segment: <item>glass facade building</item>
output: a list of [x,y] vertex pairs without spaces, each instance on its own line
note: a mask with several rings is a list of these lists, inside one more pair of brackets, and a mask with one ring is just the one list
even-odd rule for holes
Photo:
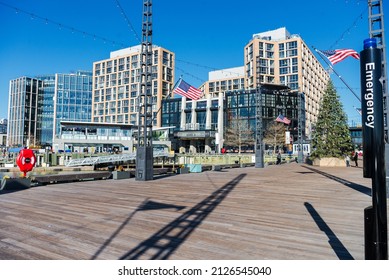
[[38,76],[37,79],[43,81],[43,90],[41,96],[39,100],[39,106],[41,109],[38,117],[40,120],[40,124],[37,129],[40,131],[40,141],[41,145],[49,145],[52,143],[53,131],[54,101],[53,103],[54,98],[55,88],[55,75],[49,75],[45,76]]
[[80,71],[70,74],[61,74],[43,75],[32,78],[23,77],[10,81],[9,104],[9,116],[8,145],[13,146],[52,146],[53,140],[55,136],[60,134],[60,121],[65,120],[70,121],[91,122],[92,92],[92,72],[88,71]]
[[60,135],[60,123],[62,120],[84,122],[90,122],[92,113],[92,72],[86,71],[79,71],[75,74],[55,74],[56,79],[54,101],[55,106],[54,109],[54,120],[53,124],[54,132],[52,138]]
[[[256,120],[256,110],[257,94],[261,94],[262,98],[262,129],[264,129],[280,115],[286,116],[292,122],[286,127],[290,132],[292,142],[298,141],[298,124],[299,100],[301,94],[295,91],[291,91],[288,87],[280,85],[267,85],[261,87],[259,93],[256,89],[246,90],[226,91],[222,97],[203,99],[195,101],[183,99],[177,99],[163,100],[162,111],[162,127],[172,127],[169,131],[173,149],[183,152],[203,152],[216,151],[222,147],[225,130],[233,120],[239,119],[247,123],[250,130],[254,133],[257,127]],[[302,133],[305,134],[305,114],[302,118]]]
[[0,146],[6,146],[7,140],[7,123],[8,123],[7,119],[0,119]]
[[0,134],[6,134],[7,132],[7,123],[8,123],[7,119],[0,119]]
[[7,133],[8,137],[7,142],[7,146],[34,146],[39,145],[40,139],[39,121],[38,117],[41,113],[39,105],[39,99],[42,94],[43,81],[33,78],[25,77],[21,77],[10,81],[9,93],[8,116],[8,124]]
[[[288,126],[292,128],[297,128],[298,124],[298,93],[293,91],[274,91],[265,89],[261,91],[262,97],[262,109],[263,127],[266,128],[270,122],[273,122],[280,115],[287,117],[292,123]],[[255,129],[256,109],[255,105],[256,103],[256,98],[257,90],[241,90],[239,91],[230,91],[225,93],[226,105],[225,103],[226,111],[226,120],[225,125],[228,126],[229,121],[233,119],[240,119],[247,120],[250,128]]]
[[58,136],[60,132],[60,120],[75,121],[91,121],[92,87],[92,71],[77,71],[76,73],[66,74],[57,74],[37,76],[38,79],[43,81],[43,89],[41,98],[39,100],[41,110],[39,115],[40,123],[38,130],[40,130],[40,142],[42,146],[51,146],[53,141],[53,137]]
[[355,146],[357,146],[361,148],[363,143],[362,127],[350,127],[349,129],[352,141]]

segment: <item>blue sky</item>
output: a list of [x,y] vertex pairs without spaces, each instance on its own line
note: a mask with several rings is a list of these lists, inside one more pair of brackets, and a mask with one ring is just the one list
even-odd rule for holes
[[[269,1],[249,0],[235,3],[221,0],[198,0],[194,1],[164,0],[153,0],[153,43],[176,53],[176,79],[182,75],[185,80],[194,86],[199,86],[208,79],[208,72],[217,69],[243,66],[243,48],[251,39],[253,34],[284,27],[292,34],[299,34],[310,48],[314,46],[319,49],[351,48],[361,52],[363,45],[363,40],[368,37],[368,17],[367,0],[334,0],[318,1],[288,0]],[[45,74],[66,73],[82,70],[91,70],[94,61],[109,58],[110,52],[125,47],[140,44],[117,4],[119,2],[135,32],[141,37],[142,9],[143,0],[107,0],[103,1],[87,0],[36,0],[22,0],[18,1],[0,0],[0,99],[0,118],[7,118],[9,80],[24,76],[33,76]],[[360,91],[359,62],[352,58],[348,58],[333,67],[358,95]],[[359,102],[335,74],[331,74],[332,78],[350,121],[360,122],[360,118],[354,107],[361,107]],[[387,6],[385,12],[389,11]]]

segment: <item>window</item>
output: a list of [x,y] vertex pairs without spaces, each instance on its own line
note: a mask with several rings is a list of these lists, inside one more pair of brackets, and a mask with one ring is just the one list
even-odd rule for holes
[[296,56],[297,56],[297,49],[294,49],[287,51],[287,57]]
[[191,123],[192,115],[191,113],[187,113],[185,114],[186,116],[186,121],[187,125],[189,123]]
[[297,82],[298,80],[298,75],[291,75],[290,78],[290,82]]
[[239,108],[239,116],[242,117],[247,117],[249,116],[248,109],[247,107],[241,107],[243,108]]
[[230,95],[232,96],[228,96],[228,103],[229,107],[236,107],[237,105],[237,97],[234,95]]
[[253,45],[251,44],[247,49],[247,60],[252,60],[253,58]]
[[240,94],[238,98],[238,102],[240,103],[238,105],[239,107],[243,106],[247,106],[248,104],[248,95],[246,94]]
[[279,65],[280,67],[284,67],[289,65],[289,59],[282,59],[284,60],[280,60]]
[[283,74],[288,74],[289,72],[289,67],[282,67],[284,68],[280,68],[280,72],[281,76]]
[[259,59],[259,65],[265,67],[268,65],[268,60],[266,59]]
[[259,67],[259,73],[262,74],[267,74],[268,71],[266,70],[269,68],[265,67]]
[[269,51],[273,51],[274,47],[274,44],[266,44],[266,50]]
[[208,102],[204,101],[200,101],[198,102],[197,103],[197,107],[198,109],[202,108],[206,108],[206,103]]
[[288,42],[287,45],[287,49],[292,49],[297,48],[297,41],[291,41],[293,42]]

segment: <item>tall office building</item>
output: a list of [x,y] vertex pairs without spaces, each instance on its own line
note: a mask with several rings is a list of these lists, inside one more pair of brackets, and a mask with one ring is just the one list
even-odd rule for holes
[[92,88],[92,72],[84,71],[77,71],[76,73],[43,75],[32,78],[23,77],[10,81],[9,106],[9,146],[16,146],[21,145],[28,146],[51,146],[54,138],[60,134],[60,120],[87,122],[91,122]]
[[54,104],[53,99],[54,101],[55,83],[55,75],[46,75],[42,76],[35,77],[43,82],[43,86],[39,100],[39,104],[40,110],[38,117],[39,121],[40,120],[38,128],[39,133],[40,137],[40,143],[43,145],[51,145],[53,136],[53,126],[54,108]]
[[6,134],[7,132],[7,126],[8,122],[7,119],[3,119],[5,118],[1,119],[0,120],[0,134]]
[[309,138],[310,134],[311,123],[316,123],[319,110],[320,102],[323,93],[330,79],[329,75],[299,35],[291,35],[284,27],[275,30],[254,34],[252,40],[244,47],[245,79],[245,87],[251,89],[255,88],[262,83],[266,83],[283,84],[305,95],[306,130]]
[[[140,83],[141,61],[140,57],[141,49],[140,45],[112,52],[109,59],[96,62],[93,65],[93,80],[92,121],[103,123],[116,123],[137,124],[138,115],[138,94],[140,90]],[[152,66],[152,99],[153,121],[153,125],[157,127],[161,126],[160,110],[161,106],[161,100],[171,94],[174,83],[174,54],[166,49],[153,45]]]
[[7,142],[7,146],[35,146],[39,144],[40,140],[40,136],[38,128],[39,122],[38,115],[40,114],[40,110],[38,101],[39,97],[42,93],[42,88],[43,82],[37,79],[28,77],[21,77],[10,81],[9,94],[8,117],[8,124],[7,133],[8,137]]
[[7,141],[7,123],[8,123],[7,119],[0,119],[0,147],[5,146],[6,146]]

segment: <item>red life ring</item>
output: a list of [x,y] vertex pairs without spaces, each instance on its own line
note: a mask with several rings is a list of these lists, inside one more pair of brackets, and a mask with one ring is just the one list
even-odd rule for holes
[[16,162],[20,170],[20,171],[24,173],[24,176],[26,176],[26,173],[30,171],[34,168],[36,162],[36,158],[33,151],[30,149],[25,149],[21,150],[17,158]]

